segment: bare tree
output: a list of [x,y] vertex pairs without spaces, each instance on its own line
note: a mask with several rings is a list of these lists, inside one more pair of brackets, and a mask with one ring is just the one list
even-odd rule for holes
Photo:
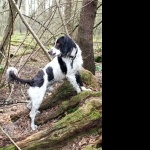
[[94,23],[96,15],[97,7],[98,0],[83,0],[82,6],[83,6],[80,16],[79,26],[78,31],[78,40],[77,38],[78,43],[82,50],[83,58],[84,62],[83,67],[88,70],[95,74],[95,65],[94,60],[93,43],[93,31]]
[[[0,65],[2,61],[3,60],[4,54],[7,49],[11,36],[13,32],[13,23],[15,18],[16,12],[17,14],[16,10],[13,5],[11,0],[9,0],[9,5],[10,9],[9,12],[9,16],[7,25],[5,29],[5,33],[2,41],[0,45]],[[17,2],[17,0],[16,0],[16,4]]]

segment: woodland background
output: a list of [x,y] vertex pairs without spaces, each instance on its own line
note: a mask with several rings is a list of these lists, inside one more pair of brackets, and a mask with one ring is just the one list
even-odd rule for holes
[[[0,148],[5,149],[12,147],[12,149],[18,148],[11,142],[10,138],[23,149],[51,149],[49,148],[56,149],[101,149],[102,143],[102,133],[101,126],[102,122],[101,111],[102,72],[102,0],[22,0],[1,0],[0,3],[0,128],[1,126],[0,135]],[[82,72],[82,77],[85,84],[94,90],[92,92],[81,94],[81,98],[77,97],[78,101],[73,104],[70,102],[61,113],[56,113],[66,101],[61,101],[60,104],[60,99],[64,100],[69,99],[76,99],[76,95],[72,89],[63,94],[62,87],[66,87],[67,82],[60,85],[60,83],[55,85],[56,89],[54,93],[62,98],[57,98],[52,94],[46,94],[45,98],[45,102],[47,106],[47,100],[58,99],[59,102],[54,105],[50,104],[48,108],[44,106],[41,108],[42,112],[37,121],[40,127],[38,132],[31,132],[30,127],[30,121],[28,117],[28,111],[26,108],[26,104],[28,99],[26,91],[29,87],[16,84],[14,86],[8,85],[6,81],[5,72],[8,66],[13,66],[17,68],[21,77],[27,78],[31,78],[36,74],[38,70],[45,66],[51,59],[48,55],[46,51],[52,47],[55,39],[64,34],[70,35],[79,45],[82,51],[84,63],[83,67],[88,70]],[[37,138],[37,134],[34,138],[33,142],[29,141],[29,143],[25,140],[36,133],[40,134],[45,128],[48,132],[49,128],[55,127],[55,122],[58,123],[63,119],[70,116],[72,114],[76,114],[78,110],[86,105],[86,101],[92,102],[90,113],[100,114],[97,119],[91,120],[89,119],[85,124],[79,121],[79,123],[73,133],[62,131],[57,127],[56,132],[65,133],[63,139],[61,135],[54,143],[47,140],[53,137],[49,136],[44,136],[43,134]],[[37,144],[34,142],[39,140],[43,139],[41,146],[32,146]],[[53,147],[55,142],[62,143],[59,147]],[[55,114],[53,118],[44,118],[45,114],[52,116]],[[45,140],[49,143],[50,147],[46,144],[44,145]],[[16,10],[16,5],[20,9]],[[56,131],[51,131],[53,135]],[[68,137],[73,139],[68,141]],[[96,113],[92,111],[96,109]],[[8,133],[9,137],[4,132]],[[65,139],[68,143],[64,142]],[[28,143],[29,147],[25,144]]]

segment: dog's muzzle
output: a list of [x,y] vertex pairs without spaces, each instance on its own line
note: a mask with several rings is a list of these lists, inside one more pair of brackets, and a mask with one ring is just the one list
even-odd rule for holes
[[51,56],[55,57],[56,56],[61,56],[61,53],[59,54],[53,52],[53,50],[49,50],[48,52]]
[[55,56],[56,54],[55,52],[54,54],[52,50],[49,50],[48,52],[51,56]]

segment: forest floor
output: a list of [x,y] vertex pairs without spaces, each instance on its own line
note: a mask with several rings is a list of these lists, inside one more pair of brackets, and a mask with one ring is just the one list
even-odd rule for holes
[[[10,95],[8,84],[7,84],[2,88],[0,90],[0,125],[9,136],[16,142],[36,132],[37,131],[31,131],[30,124],[30,119],[28,115],[21,118],[14,122],[11,121],[10,115],[18,113],[27,108],[26,106],[28,100],[27,89],[30,87],[26,85],[15,84],[13,90],[12,94]],[[21,71],[20,70],[19,76],[22,78],[30,78],[34,77],[35,74],[48,63],[47,59],[46,59],[44,54],[41,52],[33,59],[33,58],[29,59],[27,63]],[[71,143],[69,142],[63,147],[59,149],[61,150],[77,150],[84,149],[85,146],[88,145],[92,144],[98,139],[100,135],[96,134],[92,134],[79,136],[72,141]],[[6,145],[11,143],[10,139],[0,130],[0,148],[5,148]],[[96,71],[95,75],[101,85],[102,82],[102,72],[100,71]],[[53,122],[57,121],[57,119],[54,119],[45,124],[41,126],[39,126],[38,130],[44,129],[46,126],[50,126]],[[29,55],[24,55],[17,64],[16,67],[19,68],[20,64],[23,64]],[[15,65],[19,57],[14,57],[11,65]],[[50,94],[52,93],[46,93],[45,97]],[[101,66],[101,63],[95,63],[100,66]],[[14,47],[13,46],[12,51],[16,48]],[[54,85],[57,86],[57,84]],[[101,150],[101,148],[98,149]]]

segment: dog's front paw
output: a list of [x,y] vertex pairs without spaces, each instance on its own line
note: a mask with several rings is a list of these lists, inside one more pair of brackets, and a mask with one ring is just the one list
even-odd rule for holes
[[90,89],[88,89],[83,86],[80,88],[84,91],[93,91]]

